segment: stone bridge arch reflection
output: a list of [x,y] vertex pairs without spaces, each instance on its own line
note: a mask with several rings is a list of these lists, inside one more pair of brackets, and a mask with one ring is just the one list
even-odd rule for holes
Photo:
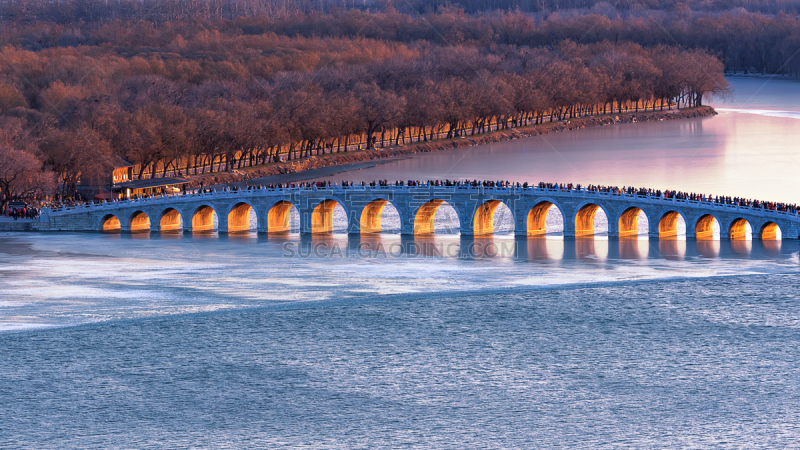
[[650,244],[649,237],[638,235],[633,237],[622,237],[618,239],[619,254],[621,259],[645,259],[649,257]]
[[658,247],[659,254],[664,258],[670,260],[682,260],[685,258],[687,250],[687,243],[686,239],[679,239],[674,237],[672,238],[659,238]]
[[[609,241],[607,237],[603,236],[598,236],[587,235],[580,237],[576,237],[573,242],[575,247],[575,257],[580,260],[600,261],[604,261],[608,258],[609,252]],[[565,246],[569,241],[565,241]]]
[[721,243],[719,239],[708,238],[704,239],[699,239],[695,241],[695,246],[698,254],[703,257],[708,258],[714,258],[718,257],[720,253]]
[[751,254],[753,247],[753,239],[736,239],[729,242],[730,247],[733,253],[737,255],[744,255],[748,256]]
[[522,242],[516,243],[519,245],[524,244],[528,261],[559,261],[564,258],[565,248],[565,240],[561,237],[543,236],[530,236]]

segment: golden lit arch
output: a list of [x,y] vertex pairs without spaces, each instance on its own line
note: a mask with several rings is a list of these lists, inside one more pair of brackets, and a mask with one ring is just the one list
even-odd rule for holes
[[271,233],[281,233],[290,231],[290,215],[291,211],[294,206],[290,201],[279,201],[270,208],[267,214],[267,230]]
[[168,208],[162,212],[161,215],[159,226],[160,231],[174,231],[181,230],[182,226],[182,218],[180,212],[173,208]]
[[575,237],[595,235],[595,216],[600,207],[598,204],[587,204],[580,209],[576,215],[575,220]]
[[360,219],[360,229],[361,233],[379,233],[382,229],[381,217],[385,207],[389,202],[385,199],[376,199],[367,204],[362,211]]
[[250,224],[251,214],[253,210],[252,206],[245,202],[240,202],[233,207],[228,214],[228,232],[248,231],[251,229]]
[[679,219],[681,218],[681,214],[676,211],[669,211],[663,215],[659,223],[659,239],[674,238],[678,236],[679,232],[678,227]]
[[702,216],[699,218],[695,227],[696,239],[701,240],[707,240],[714,239],[714,224],[717,220],[713,215],[707,214]]
[[214,229],[214,219],[216,215],[216,211],[211,207],[207,205],[204,205],[197,208],[194,213],[192,219],[192,231],[208,231]]
[[638,224],[639,216],[644,213],[639,207],[630,207],[624,211],[620,217],[618,223],[618,232],[619,237],[637,237],[639,234]]
[[414,223],[414,234],[423,235],[433,234],[436,226],[434,225],[436,213],[441,205],[446,202],[444,200],[434,199],[422,205],[415,214]]
[[101,223],[101,231],[121,231],[121,223],[119,219],[115,216],[110,213],[102,218]]
[[141,211],[137,211],[131,216],[130,225],[130,231],[134,232],[141,231],[148,231],[151,225],[149,216],[145,213]]
[[312,233],[333,233],[333,217],[334,211],[339,202],[331,199],[326,199],[319,203],[313,210],[311,220],[311,225]]
[[745,240],[751,237],[751,232],[752,228],[749,226],[749,222],[743,218],[738,218],[731,222],[729,233],[729,240]]
[[502,203],[500,200],[489,200],[478,207],[474,215],[473,228],[473,235],[488,235],[494,233],[494,220],[497,209]]
[[779,226],[774,222],[768,222],[761,227],[760,236],[762,240],[766,241],[770,241],[781,240],[782,236],[782,233]]
[[542,201],[535,205],[528,213],[526,223],[527,221],[527,233],[529,236],[544,235],[547,233],[547,226],[546,221],[549,210],[554,204],[548,201]]

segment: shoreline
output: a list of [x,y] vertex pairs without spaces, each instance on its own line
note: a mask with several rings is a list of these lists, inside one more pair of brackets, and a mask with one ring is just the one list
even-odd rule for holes
[[800,81],[800,77],[796,76],[781,74],[774,74],[768,73],[764,74],[758,73],[738,73],[724,72],[723,75],[726,78],[741,78],[764,79],[781,79],[795,81]]
[[[331,153],[288,162],[276,163],[249,168],[236,169],[232,172],[217,172],[191,176],[187,187],[194,188],[199,187],[201,182],[206,188],[221,185],[239,185],[267,183],[282,183],[323,176],[327,176],[345,171],[369,167],[402,157],[422,153],[469,147],[586,128],[631,123],[709,117],[717,114],[713,107],[703,106],[696,108],[666,111],[633,112],[586,117],[485,133],[480,135],[386,147],[381,149],[365,150],[343,153]],[[312,175],[315,171],[319,175]]]

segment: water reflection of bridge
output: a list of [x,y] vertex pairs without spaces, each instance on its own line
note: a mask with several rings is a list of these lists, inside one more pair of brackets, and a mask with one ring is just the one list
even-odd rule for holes
[[[599,234],[614,238],[656,237],[664,241],[674,240],[681,236],[696,240],[798,239],[800,235],[800,216],[786,212],[708,202],[589,191],[515,187],[427,186],[370,186],[262,189],[157,197],[43,211],[41,229],[70,230],[185,232],[214,231],[229,233],[252,230],[267,233],[283,233],[291,231],[293,214],[297,219],[297,229],[302,234],[324,234],[336,231],[334,217],[339,213],[342,225],[340,231],[353,234],[378,234],[385,229],[385,218],[389,210],[398,217],[397,231],[404,235],[428,235],[438,233],[437,213],[444,207],[452,208],[455,218],[452,229],[464,236],[488,236],[494,234],[498,210],[503,210],[510,215],[511,231],[517,236],[544,236],[552,233],[553,216],[562,216],[561,231],[564,236],[577,238]],[[597,225],[607,223],[603,230]]]
[[[476,237],[470,236],[454,237],[429,236],[389,237],[361,235],[355,238],[312,237],[303,241],[293,241],[288,239],[281,241],[307,256],[343,256],[376,257],[421,256],[451,258],[489,259],[510,257],[535,261],[571,260],[602,261],[609,259],[635,259],[658,258],[677,260],[699,257],[707,258],[726,257],[768,258],[791,257],[797,249],[793,246],[784,247],[781,241],[723,240],[652,239],[645,236],[639,239],[582,237],[567,239],[555,237]],[[350,250],[341,250],[345,246]]]
[[431,257],[469,259],[515,259],[546,262],[574,260],[595,263],[611,260],[637,260],[648,259],[689,260],[698,258],[755,259],[782,259],[797,261],[797,247],[778,240],[708,240],[660,239],[643,236],[636,239],[599,236],[568,238],[557,236],[475,236],[439,235],[359,234],[328,234],[294,235],[285,233],[269,234],[251,232],[226,234],[208,233],[111,233],[107,237],[125,240],[226,240],[244,244],[263,244],[277,246],[282,256],[330,259],[343,259],[356,258],[365,259]]

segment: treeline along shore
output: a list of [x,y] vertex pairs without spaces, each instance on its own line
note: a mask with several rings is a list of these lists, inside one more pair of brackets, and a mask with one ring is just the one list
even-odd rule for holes
[[[0,140],[0,202],[21,198],[75,198],[78,186],[108,187],[110,168],[122,158],[134,164],[134,179],[175,175],[194,176],[260,166],[291,167],[290,162],[354,152],[415,144],[417,149],[432,141],[460,139],[477,142],[486,132],[518,133],[510,130],[546,124],[614,114],[701,107],[706,96],[726,92],[722,61],[704,49],[641,44],[621,40],[581,43],[566,36],[551,45],[533,46],[489,40],[365,37],[363,19],[384,23],[385,15],[361,11],[356,15],[331,15],[330,23],[345,30],[348,16],[353,20],[350,31],[332,36],[321,19],[301,33],[290,28],[258,27],[250,20],[185,18],[171,20],[113,19],[86,22],[8,18],[0,36]],[[462,13],[451,18],[464,24],[473,23],[474,17]],[[416,23],[417,16],[392,13]]]
[[[193,188],[218,184],[228,184],[265,177],[292,174],[300,175],[308,171],[406,156],[415,154],[462,148],[555,133],[609,125],[709,117],[718,113],[710,106],[671,111],[655,111],[615,114],[587,117],[491,132],[481,135],[412,144],[345,153],[329,154],[323,156],[306,158],[296,161],[276,163],[232,172],[210,173],[191,177],[188,186]],[[292,179],[302,179],[301,175]]]

